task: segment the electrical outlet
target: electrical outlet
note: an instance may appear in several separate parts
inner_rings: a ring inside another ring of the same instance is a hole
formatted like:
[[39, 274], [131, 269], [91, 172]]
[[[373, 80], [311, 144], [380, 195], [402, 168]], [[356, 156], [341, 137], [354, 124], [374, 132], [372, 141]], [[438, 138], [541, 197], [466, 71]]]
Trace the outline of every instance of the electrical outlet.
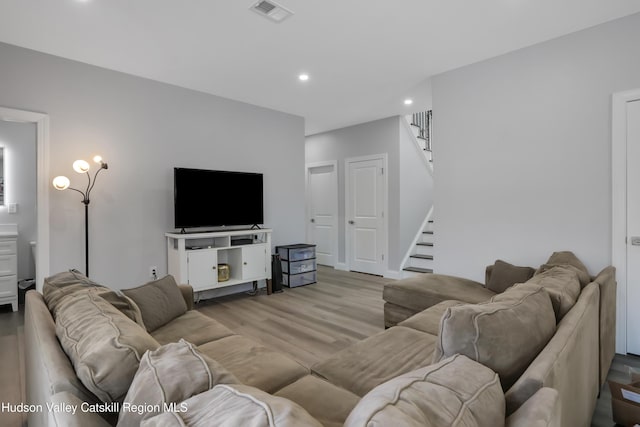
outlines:
[[149, 276], [153, 279], [155, 280], [158, 279], [158, 275], [157, 270], [158, 272], [157, 266], [153, 266], [149, 267]]

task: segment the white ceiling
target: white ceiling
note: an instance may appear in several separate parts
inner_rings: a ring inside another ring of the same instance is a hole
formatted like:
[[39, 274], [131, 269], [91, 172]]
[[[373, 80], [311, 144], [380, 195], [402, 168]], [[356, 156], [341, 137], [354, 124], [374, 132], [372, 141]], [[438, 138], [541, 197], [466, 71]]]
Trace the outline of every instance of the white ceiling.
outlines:
[[[630, 0], [276, 0], [296, 14], [281, 23], [274, 23], [248, 10], [255, 0], [39, 0], [0, 0], [0, 41], [104, 67], [305, 117], [307, 135], [406, 112], [430, 106], [429, 76], [579, 30], [640, 11], [640, 1]], [[312, 76], [307, 83], [298, 82], [297, 75], [304, 71]], [[416, 101], [412, 107], [403, 106], [404, 97], [413, 97]]]

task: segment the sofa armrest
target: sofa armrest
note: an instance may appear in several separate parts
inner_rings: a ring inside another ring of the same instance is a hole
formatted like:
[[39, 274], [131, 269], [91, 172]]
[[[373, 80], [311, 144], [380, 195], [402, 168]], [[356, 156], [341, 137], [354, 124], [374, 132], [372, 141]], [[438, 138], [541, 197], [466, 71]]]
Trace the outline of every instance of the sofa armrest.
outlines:
[[[57, 411], [52, 411], [50, 414], [54, 421], [53, 425], [69, 427], [109, 427], [112, 425], [95, 412], [91, 412], [86, 409], [82, 410], [82, 401], [74, 395], [68, 392], [61, 392], [52, 396], [51, 403], [62, 409]], [[69, 409], [69, 408], [75, 408], [75, 414]]]
[[594, 280], [599, 286], [600, 291], [599, 312], [599, 355], [600, 385], [604, 384], [615, 354], [616, 318], [617, 285], [616, 278], [616, 269], [612, 266], [608, 266], [597, 275]]
[[561, 427], [561, 419], [560, 412], [561, 404], [557, 391], [551, 388], [546, 387], [540, 389], [530, 398], [516, 411], [512, 415], [507, 418], [505, 427]]
[[181, 284], [179, 285], [178, 285], [187, 306], [187, 310], [192, 310], [193, 308], [194, 300], [194, 296], [193, 289], [190, 285], [186, 284]]

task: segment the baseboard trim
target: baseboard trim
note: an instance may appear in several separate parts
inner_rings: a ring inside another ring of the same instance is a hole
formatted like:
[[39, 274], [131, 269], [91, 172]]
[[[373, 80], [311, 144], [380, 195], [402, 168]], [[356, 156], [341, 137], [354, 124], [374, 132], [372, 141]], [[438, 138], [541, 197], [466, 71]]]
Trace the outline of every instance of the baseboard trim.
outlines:
[[345, 271], [349, 271], [347, 267], [346, 263], [336, 263], [334, 268], [337, 270]]
[[402, 279], [402, 275], [401, 271], [392, 270], [388, 270], [384, 273], [383, 277], [388, 278], [395, 279], [397, 280]]

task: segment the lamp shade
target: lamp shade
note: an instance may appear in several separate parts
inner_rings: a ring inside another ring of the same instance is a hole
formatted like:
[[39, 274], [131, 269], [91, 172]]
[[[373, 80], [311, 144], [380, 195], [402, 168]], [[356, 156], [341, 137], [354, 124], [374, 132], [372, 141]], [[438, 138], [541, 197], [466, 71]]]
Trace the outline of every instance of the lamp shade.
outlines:
[[93, 161], [96, 163], [102, 163], [103, 160], [101, 156], [99, 155], [97, 155], [93, 157]]
[[52, 183], [54, 188], [58, 190], [64, 190], [68, 188], [70, 184], [70, 180], [67, 177], [63, 176], [58, 176], [53, 179]]
[[73, 164], [73, 169], [78, 173], [85, 173], [89, 171], [90, 167], [89, 163], [83, 160], [76, 160]]

